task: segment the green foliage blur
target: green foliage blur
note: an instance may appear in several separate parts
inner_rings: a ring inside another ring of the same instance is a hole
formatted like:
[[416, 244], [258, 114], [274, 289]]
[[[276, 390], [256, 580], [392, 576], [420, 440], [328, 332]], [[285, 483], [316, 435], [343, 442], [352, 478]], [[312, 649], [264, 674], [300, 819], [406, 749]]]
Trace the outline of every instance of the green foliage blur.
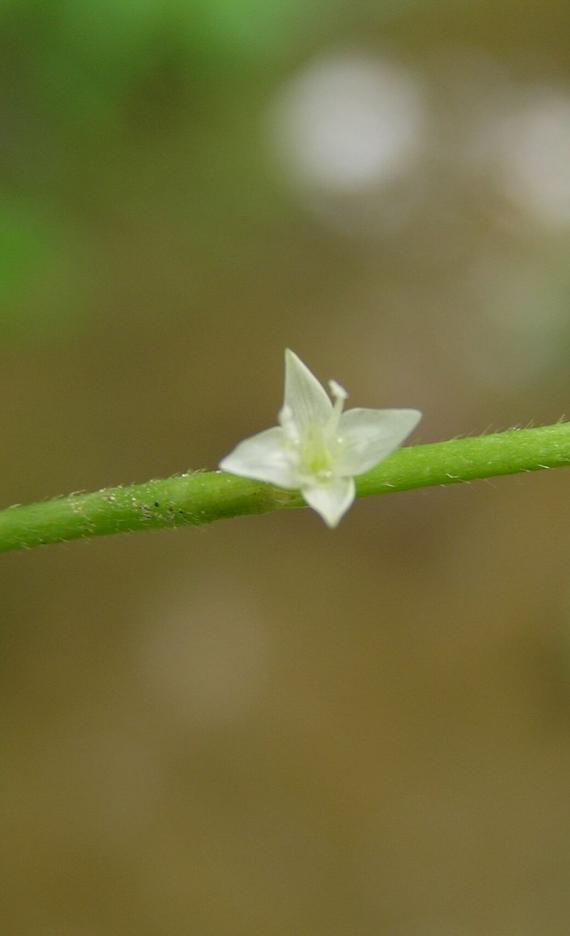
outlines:
[[175, 124], [179, 133], [191, 132], [194, 108], [206, 106], [214, 84], [233, 81], [232, 75], [251, 76], [263, 68], [276, 71], [293, 46], [305, 37], [318, 12], [319, 0], [246, 0], [240, 3], [233, 0], [129, 0], [125, 2], [70, 0], [42, 4], [27, 0], [5, 0], [0, 7], [0, 75], [4, 126], [0, 173], [0, 335], [3, 339], [48, 338], [51, 332], [60, 336], [86, 328], [94, 311], [89, 295], [98, 235], [93, 215], [100, 197], [113, 199], [113, 178], [92, 179], [94, 167], [111, 172], [132, 159], [133, 137], [161, 127], [166, 146]]

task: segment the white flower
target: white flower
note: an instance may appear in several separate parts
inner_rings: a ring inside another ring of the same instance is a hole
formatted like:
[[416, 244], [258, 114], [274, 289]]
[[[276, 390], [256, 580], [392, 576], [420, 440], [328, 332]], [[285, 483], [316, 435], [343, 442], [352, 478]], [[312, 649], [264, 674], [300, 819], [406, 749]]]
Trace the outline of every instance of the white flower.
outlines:
[[284, 404], [279, 414], [279, 425], [259, 433], [239, 444], [220, 464], [221, 469], [234, 474], [266, 482], [288, 489], [299, 489], [308, 505], [318, 512], [329, 527], [335, 527], [356, 496], [354, 477], [367, 471], [385, 458], [404, 441], [421, 419], [421, 413], [415, 409], [381, 410], [357, 408], [342, 412], [347, 392], [335, 381], [329, 382], [334, 405], [319, 382], [293, 351], [285, 350], [286, 371]]

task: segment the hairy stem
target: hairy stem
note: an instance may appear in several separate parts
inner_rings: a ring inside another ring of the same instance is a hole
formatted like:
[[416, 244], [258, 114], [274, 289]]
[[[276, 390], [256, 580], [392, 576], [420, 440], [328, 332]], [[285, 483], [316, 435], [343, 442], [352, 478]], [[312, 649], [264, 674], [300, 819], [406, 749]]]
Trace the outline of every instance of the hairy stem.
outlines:
[[[299, 494], [216, 471], [190, 473], [134, 485], [104, 489], [95, 493], [75, 494], [29, 505], [13, 507], [0, 511], [0, 552], [82, 538], [131, 531], [204, 524], [219, 519], [305, 506]], [[445, 485], [478, 479], [570, 465], [570, 423], [560, 423], [546, 427], [511, 431], [472, 438], [466, 438], [400, 449], [372, 470], [357, 478], [357, 496], [362, 497], [437, 485]]]

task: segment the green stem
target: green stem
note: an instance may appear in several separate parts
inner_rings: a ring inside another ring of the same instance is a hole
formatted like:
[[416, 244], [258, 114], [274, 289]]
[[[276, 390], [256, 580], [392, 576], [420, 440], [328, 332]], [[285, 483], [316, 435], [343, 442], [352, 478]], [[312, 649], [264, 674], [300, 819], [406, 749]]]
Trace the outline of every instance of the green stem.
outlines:
[[[94, 493], [76, 494], [30, 505], [13, 507], [0, 511], [0, 552], [80, 538], [140, 530], [203, 524], [218, 519], [304, 506], [300, 494], [219, 472], [195, 472], [135, 485], [104, 489]], [[520, 430], [400, 449], [369, 472], [357, 478], [357, 495], [361, 497], [436, 485], [445, 485], [489, 477], [570, 465], [570, 423], [559, 423], [548, 427]]]

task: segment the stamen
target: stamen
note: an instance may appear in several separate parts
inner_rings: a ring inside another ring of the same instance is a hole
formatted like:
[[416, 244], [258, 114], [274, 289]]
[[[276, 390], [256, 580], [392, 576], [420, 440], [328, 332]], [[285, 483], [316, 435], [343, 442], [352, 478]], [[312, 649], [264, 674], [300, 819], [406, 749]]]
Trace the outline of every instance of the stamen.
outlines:
[[329, 385], [331, 393], [334, 399], [334, 403], [333, 412], [330, 419], [328, 429], [330, 434], [335, 438], [337, 434], [340, 418], [344, 407], [344, 403], [348, 396], [347, 392], [339, 383], [334, 380], [330, 380]]
[[334, 380], [330, 380], [329, 385], [332, 395], [336, 401], [340, 400], [344, 402], [348, 397], [348, 393], [339, 383]]
[[292, 413], [290, 406], [284, 405], [279, 413], [279, 421], [288, 439], [292, 442], [298, 443], [299, 439], [299, 432]]

